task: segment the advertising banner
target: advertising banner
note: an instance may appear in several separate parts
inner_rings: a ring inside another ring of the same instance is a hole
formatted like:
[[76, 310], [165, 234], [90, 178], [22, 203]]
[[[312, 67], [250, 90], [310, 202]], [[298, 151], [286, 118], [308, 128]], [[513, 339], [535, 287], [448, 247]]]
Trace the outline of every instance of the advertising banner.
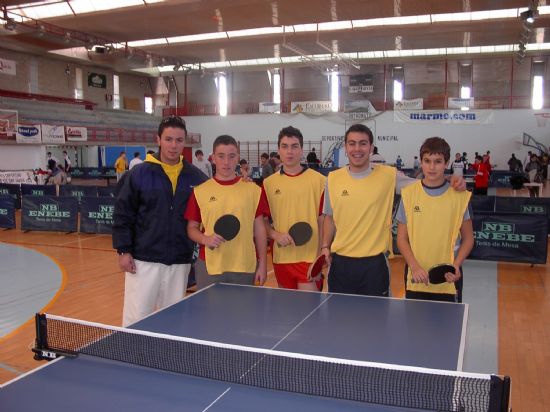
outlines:
[[46, 231], [71, 232], [77, 232], [78, 210], [78, 202], [76, 198], [68, 197], [44, 196], [24, 196], [22, 201], [21, 222], [21, 230]]
[[36, 185], [21, 184], [21, 194], [24, 196], [56, 196], [56, 185]]
[[12, 75], [16, 76], [16, 61], [5, 59], [0, 58], [0, 74]]
[[15, 199], [8, 195], [0, 195], [0, 228], [10, 228], [8, 229], [16, 228], [15, 209]]
[[30, 171], [0, 171], [0, 183], [11, 184], [35, 184], [36, 182], [34, 179], [34, 172]]
[[415, 99], [406, 99], [399, 101], [394, 101], [394, 110], [423, 110], [423, 98], [417, 98]]
[[57, 125], [51, 125], [41, 124], [42, 138], [42, 142], [52, 144], [61, 144], [65, 143], [65, 127]]
[[16, 142], [24, 144], [39, 144], [42, 142], [41, 137], [41, 125], [18, 125], [16, 131], [17, 129], [16, 136]]
[[20, 210], [21, 200], [21, 192], [20, 185], [18, 184], [6, 184], [0, 183], [0, 195], [3, 196], [8, 196], [14, 199], [15, 203], [15, 207]]
[[326, 113], [332, 111], [332, 105], [331, 101], [303, 101], [301, 102], [291, 102], [291, 113]]
[[495, 208], [495, 212], [514, 213], [537, 215], [542, 215], [547, 217], [550, 225], [550, 198], [520, 197], [496, 197]]
[[451, 109], [459, 109], [464, 108], [473, 109], [474, 107], [474, 98], [463, 98], [449, 97], [448, 100], [448, 105], [447, 107]]
[[470, 204], [473, 211], [490, 212], [495, 212], [495, 196], [472, 195], [471, 197]]
[[266, 102], [260, 102], [259, 105], [259, 112], [262, 113], [280, 113], [281, 109], [280, 107], [280, 103]]
[[116, 191], [117, 187], [115, 186], [97, 186], [98, 196], [101, 197], [116, 197]]
[[478, 212], [474, 214], [473, 222], [475, 246], [467, 259], [497, 261], [506, 261], [518, 263], [545, 264], [547, 259], [548, 233], [548, 222], [545, 215], [534, 215]]
[[106, 89], [107, 77], [105, 74], [100, 74], [91, 72], [89, 73], [88, 74], [88, 85], [89, 87], [102, 88]]
[[487, 111], [473, 110], [466, 111], [458, 110], [394, 110], [394, 122], [406, 123], [423, 124], [429, 125], [432, 124], [452, 124], [471, 125], [494, 124], [494, 118], [493, 111], [485, 110]]
[[65, 126], [65, 132], [67, 141], [87, 141], [87, 128], [83, 127], [72, 127], [67, 126], [66, 128]]
[[87, 233], [111, 234], [114, 221], [113, 217], [115, 204], [116, 199], [109, 197], [85, 197], [81, 199], [80, 228], [80, 232]]

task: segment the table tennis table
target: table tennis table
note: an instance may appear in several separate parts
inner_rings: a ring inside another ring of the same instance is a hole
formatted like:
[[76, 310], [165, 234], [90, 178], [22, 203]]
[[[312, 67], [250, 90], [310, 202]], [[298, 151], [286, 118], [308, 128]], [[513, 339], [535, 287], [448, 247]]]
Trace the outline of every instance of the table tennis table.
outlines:
[[[216, 342], [311, 355], [456, 371], [462, 369], [468, 308], [466, 304], [458, 304], [299, 291], [223, 284], [217, 284], [197, 292], [133, 325], [133, 329]], [[400, 411], [409, 409], [275, 390], [175, 373], [81, 354], [74, 358], [60, 357], [4, 385], [0, 390], [0, 409], [4, 411], [132, 411], [292, 411]]]

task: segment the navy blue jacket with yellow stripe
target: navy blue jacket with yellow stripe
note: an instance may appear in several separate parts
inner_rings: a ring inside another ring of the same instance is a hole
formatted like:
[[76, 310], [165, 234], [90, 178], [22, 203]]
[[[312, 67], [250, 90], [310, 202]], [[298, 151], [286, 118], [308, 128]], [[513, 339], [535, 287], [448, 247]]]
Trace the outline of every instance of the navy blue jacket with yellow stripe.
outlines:
[[187, 222], [184, 218], [184, 214], [188, 200], [194, 187], [199, 185], [208, 179], [204, 173], [183, 159], [183, 168], [178, 177], [175, 194], [173, 194], [172, 184], [160, 164], [145, 161], [124, 174], [117, 187], [118, 192], [116, 197], [112, 238], [114, 248], [120, 253], [131, 253], [134, 259], [149, 262], [160, 263], [168, 265], [175, 264], [191, 263], [193, 254], [194, 244], [187, 236]]

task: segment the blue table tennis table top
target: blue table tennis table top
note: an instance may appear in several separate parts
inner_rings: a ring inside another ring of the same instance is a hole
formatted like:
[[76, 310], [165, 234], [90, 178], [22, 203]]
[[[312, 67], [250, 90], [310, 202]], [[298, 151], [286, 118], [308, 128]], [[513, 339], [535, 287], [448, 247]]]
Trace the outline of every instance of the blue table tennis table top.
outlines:
[[[178, 336], [274, 350], [348, 359], [450, 370], [462, 370], [468, 305], [286, 290], [221, 284], [217, 284], [193, 294], [174, 305], [148, 317], [132, 326], [137, 329]], [[403, 409], [259, 388], [162, 371], [124, 363], [81, 355], [74, 359], [57, 359], [3, 386], [0, 390], [0, 410], [5, 411], [134, 411], [271, 411], [397, 411]]]

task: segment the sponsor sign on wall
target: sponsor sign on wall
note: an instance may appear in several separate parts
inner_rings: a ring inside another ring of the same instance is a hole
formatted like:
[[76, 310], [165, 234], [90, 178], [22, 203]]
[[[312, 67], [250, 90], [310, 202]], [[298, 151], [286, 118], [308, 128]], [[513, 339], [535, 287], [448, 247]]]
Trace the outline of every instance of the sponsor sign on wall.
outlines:
[[0, 59], [0, 74], [12, 75], [16, 75], [16, 62], [12, 60], [4, 59]]
[[17, 129], [16, 136], [16, 142], [26, 144], [34, 144], [38, 143], [38, 144], [42, 142], [41, 137], [41, 125], [18, 125], [16, 131]]
[[448, 100], [448, 108], [452, 109], [457, 108], [459, 109], [464, 108], [473, 109], [474, 107], [474, 98], [463, 98], [449, 97]]
[[42, 138], [42, 142], [44, 143], [61, 144], [65, 143], [65, 127], [57, 125], [51, 125], [41, 124]]
[[87, 128], [83, 127], [71, 127], [67, 126], [66, 128], [65, 126], [65, 132], [67, 141], [87, 141]]
[[280, 107], [280, 103], [266, 102], [260, 102], [259, 105], [259, 112], [262, 113], [275, 113], [280, 112], [281, 108]]
[[407, 99], [399, 101], [394, 101], [394, 110], [423, 110], [423, 98], [417, 98], [415, 99]]
[[34, 175], [32, 171], [0, 171], [0, 183], [15, 184], [27, 183], [28, 184], [35, 184]]
[[331, 101], [304, 101], [300, 102], [291, 102], [291, 113], [324, 113], [332, 111], [332, 106]]
[[102, 88], [106, 88], [107, 79], [106, 75], [92, 72], [88, 73], [88, 86], [91, 87]]
[[368, 74], [362, 75], [353, 75], [349, 77], [349, 85], [348, 92], [351, 94], [367, 93], [371, 93], [374, 91], [372, 75]]
[[444, 110], [424, 110], [420, 111], [414, 110], [396, 110], [393, 112], [394, 116], [394, 122], [424, 124], [451, 124], [470, 125], [493, 124], [493, 111], [480, 111]]

